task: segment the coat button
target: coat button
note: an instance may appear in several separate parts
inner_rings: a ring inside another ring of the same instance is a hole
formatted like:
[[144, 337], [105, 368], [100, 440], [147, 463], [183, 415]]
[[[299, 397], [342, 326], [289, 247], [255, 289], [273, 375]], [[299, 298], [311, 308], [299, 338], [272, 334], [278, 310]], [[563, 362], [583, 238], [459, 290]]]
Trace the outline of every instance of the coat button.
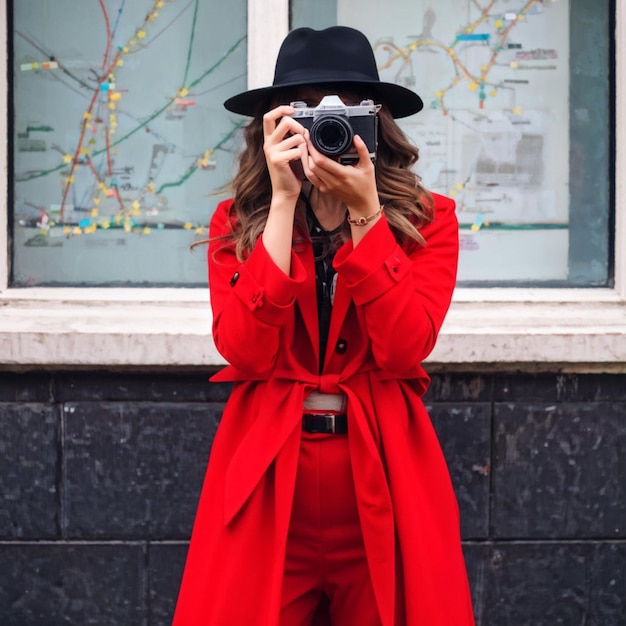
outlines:
[[232, 277], [230, 281], [230, 286], [233, 287], [234, 287], [239, 278], [240, 275], [239, 272], [235, 272]]
[[335, 348], [335, 352], [338, 354], [343, 354], [346, 352], [347, 348], [347, 341], [344, 339], [340, 338], [337, 342]]

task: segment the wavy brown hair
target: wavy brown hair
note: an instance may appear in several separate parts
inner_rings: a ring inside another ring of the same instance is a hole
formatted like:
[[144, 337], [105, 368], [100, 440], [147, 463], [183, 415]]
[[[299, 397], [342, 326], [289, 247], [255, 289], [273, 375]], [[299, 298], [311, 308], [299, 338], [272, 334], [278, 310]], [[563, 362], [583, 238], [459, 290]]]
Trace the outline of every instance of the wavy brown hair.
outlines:
[[[398, 242], [403, 246], [413, 241], [420, 245], [426, 245], [419, 229], [432, 221], [434, 216], [434, 204], [431, 196], [421, 184], [419, 176], [412, 169], [419, 157], [419, 151], [406, 137], [384, 105], [379, 112], [378, 139], [375, 168], [376, 183], [380, 202], [385, 208], [385, 215]], [[245, 147], [238, 159], [238, 171], [230, 185], [234, 200], [230, 214], [236, 217], [234, 230], [226, 236], [234, 242], [237, 256], [241, 260], [251, 251], [264, 229], [271, 201], [271, 184], [263, 149], [263, 112], [282, 102], [293, 101], [295, 97], [283, 93], [269, 105], [262, 106], [244, 130]], [[341, 93], [343, 101], [360, 101], [359, 95]], [[346, 234], [350, 230], [346, 224]]]

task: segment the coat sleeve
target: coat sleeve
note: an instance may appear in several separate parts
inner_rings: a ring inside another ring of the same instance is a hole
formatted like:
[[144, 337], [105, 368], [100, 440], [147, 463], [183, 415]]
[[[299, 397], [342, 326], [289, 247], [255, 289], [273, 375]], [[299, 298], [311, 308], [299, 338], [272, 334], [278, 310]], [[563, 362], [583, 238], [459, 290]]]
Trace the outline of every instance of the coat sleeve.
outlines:
[[226, 201], [219, 204], [211, 221], [210, 230], [210, 243], [208, 252], [209, 284], [213, 317], [213, 339], [218, 350], [230, 364], [253, 377], [266, 375], [274, 366], [279, 345], [281, 328], [292, 315], [298, 286], [305, 280], [305, 270], [295, 254], [291, 258], [292, 275], [288, 276], [274, 263], [265, 249], [261, 237], [243, 264], [237, 259], [234, 246], [229, 240], [214, 240], [229, 233], [232, 228], [230, 213], [232, 201]]
[[411, 374], [434, 348], [438, 333], [449, 307], [456, 280], [459, 247], [458, 228], [454, 201], [433, 193], [436, 207], [435, 220], [421, 231], [427, 246], [414, 246], [408, 254], [397, 242], [385, 218], [381, 218], [354, 249], [350, 241], [337, 252], [334, 264], [338, 274], [345, 279], [356, 306], [362, 310], [367, 332], [372, 342], [373, 357], [380, 368], [398, 375]]

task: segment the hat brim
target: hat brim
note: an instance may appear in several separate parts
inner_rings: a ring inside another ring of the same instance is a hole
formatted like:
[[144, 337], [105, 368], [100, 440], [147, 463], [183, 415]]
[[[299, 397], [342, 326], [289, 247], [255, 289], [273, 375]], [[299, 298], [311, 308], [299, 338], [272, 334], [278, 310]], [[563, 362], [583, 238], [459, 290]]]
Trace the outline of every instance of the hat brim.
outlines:
[[252, 117], [259, 111], [261, 106], [266, 106], [272, 95], [285, 89], [303, 86], [314, 86], [318, 84], [328, 85], [337, 84], [344, 88], [361, 88], [368, 92], [368, 96], [388, 109], [394, 118], [403, 118], [419, 112], [423, 107], [423, 101], [415, 92], [396, 84], [377, 81], [324, 80], [323, 83], [311, 82], [295, 82], [254, 89], [236, 95], [224, 101], [224, 107], [231, 112]]

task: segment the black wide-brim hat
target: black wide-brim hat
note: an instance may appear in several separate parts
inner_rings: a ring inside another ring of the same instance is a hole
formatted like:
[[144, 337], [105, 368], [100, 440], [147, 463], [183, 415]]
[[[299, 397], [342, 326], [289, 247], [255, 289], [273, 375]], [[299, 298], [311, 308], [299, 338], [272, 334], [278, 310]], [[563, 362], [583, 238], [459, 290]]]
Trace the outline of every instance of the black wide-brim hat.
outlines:
[[389, 110], [394, 118], [402, 118], [418, 112], [423, 108], [423, 102], [416, 93], [402, 86], [380, 80], [372, 47], [364, 34], [357, 30], [343, 26], [335, 26], [319, 31], [309, 28], [299, 28], [290, 32], [282, 43], [276, 62], [274, 80], [271, 86], [249, 90], [225, 100], [224, 107], [231, 112], [251, 116], [255, 115], [261, 104], [267, 106], [272, 95], [289, 87], [322, 85], [329, 88], [336, 85], [340, 92], [341, 87], [360, 89], [366, 97], [374, 100]]

